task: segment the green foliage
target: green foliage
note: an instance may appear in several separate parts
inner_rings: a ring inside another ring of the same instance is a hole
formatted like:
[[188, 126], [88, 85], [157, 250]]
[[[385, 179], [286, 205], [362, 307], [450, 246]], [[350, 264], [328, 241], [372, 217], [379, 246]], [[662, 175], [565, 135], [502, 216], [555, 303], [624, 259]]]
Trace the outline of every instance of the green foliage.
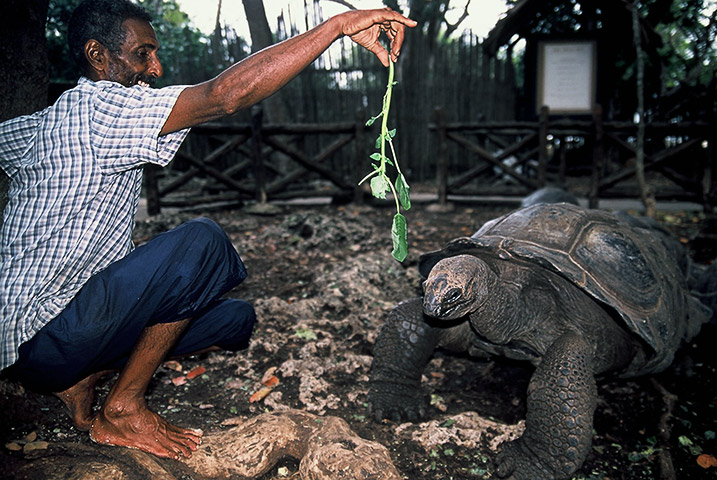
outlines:
[[48, 8], [48, 14], [46, 26], [46, 37], [48, 52], [48, 58], [50, 66], [50, 80], [56, 82], [73, 82], [77, 80], [79, 73], [68, 47], [67, 42], [67, 27], [72, 12], [81, 0], [50, 0]]
[[297, 337], [302, 339], [311, 341], [312, 340], [316, 340], [319, 338], [318, 337], [314, 331], [309, 328], [303, 328], [303, 327], [297, 329], [294, 334]]
[[717, 38], [717, 22], [715, 16], [717, 5], [716, 0], [673, 0], [673, 3], [653, 1], [647, 2], [645, 16], [656, 22], [656, 29], [661, 35], [665, 43], [660, 52], [662, 59], [666, 66], [664, 75], [665, 87], [671, 88], [686, 82], [691, 86], [706, 85], [713, 79], [717, 68], [717, 57], [715, 49], [715, 42]]
[[[370, 118], [365, 124], [370, 127], [376, 120], [381, 119], [381, 131], [376, 141], [376, 146], [380, 151], [372, 154], [370, 158], [375, 162], [372, 166], [374, 170], [363, 178], [358, 185], [369, 179], [372, 195], [376, 198], [385, 199], [389, 192], [393, 193], [396, 204], [396, 212], [394, 216], [391, 229], [393, 245], [392, 256], [399, 261], [403, 261], [407, 255], [407, 223], [405, 218], [401, 213], [401, 206], [406, 210], [410, 209], [411, 205], [409, 194], [409, 185], [400, 169], [393, 144], [393, 139], [396, 134], [396, 129], [388, 130], [388, 117], [394, 84], [394, 63], [390, 61], [387, 87], [383, 100], [383, 108], [379, 114]], [[397, 175], [394, 186], [386, 172], [388, 164], [396, 169]], [[392, 159], [386, 156], [386, 147], [388, 143], [392, 153]]]
[[[638, 11], [643, 20], [642, 27], [643, 48], [646, 53], [644, 86], [647, 116], [669, 120], [704, 119], [705, 115], [714, 114], [715, 106], [714, 86], [717, 75], [717, 0], [637, 0]], [[631, 116], [634, 110], [634, 84], [636, 80], [636, 53], [632, 38], [632, 27], [629, 21], [632, 0], [625, 2], [551, 2], [551, 10], [530, 20], [528, 29], [531, 35], [570, 35], [576, 33], [606, 37], [604, 45], [623, 45], [612, 51], [609, 63], [617, 80], [613, 100], [620, 106], [622, 114]]]
[[[175, 0], [136, 0], [152, 14], [154, 26], [161, 49], [159, 53], [164, 72], [158, 85], [179, 84], [194, 84], [211, 78], [228, 65], [237, 61], [249, 54], [249, 49], [245, 41], [237, 36], [235, 32], [225, 32], [225, 36], [218, 42], [211, 42], [209, 37], [193, 26], [187, 14], [183, 12]], [[81, 0], [50, 0], [46, 30], [51, 82], [75, 82], [80, 74], [67, 47], [67, 26], [72, 12]]]
[[181, 10], [175, 0], [156, 2], [149, 0], [140, 0], [138, 3], [144, 6], [152, 15], [154, 19], [153, 24], [161, 49], [159, 53], [163, 68], [163, 75], [158, 84], [158, 86], [182, 83], [187, 84], [193, 84], [209, 79], [217, 73], [217, 68], [208, 53], [209, 38], [197, 29], [193, 27], [187, 14]]

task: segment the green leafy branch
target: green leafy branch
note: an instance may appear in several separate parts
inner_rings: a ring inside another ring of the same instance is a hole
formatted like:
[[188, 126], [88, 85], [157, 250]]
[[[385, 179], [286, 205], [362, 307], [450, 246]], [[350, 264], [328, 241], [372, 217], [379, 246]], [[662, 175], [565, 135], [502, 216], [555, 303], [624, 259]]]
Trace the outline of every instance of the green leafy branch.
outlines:
[[[382, 118], [381, 131], [376, 141], [376, 148], [380, 150], [369, 156], [376, 163], [372, 164], [374, 170], [363, 178], [359, 183], [359, 185], [369, 179], [372, 194], [375, 198], [384, 199], [389, 191], [393, 194], [396, 204], [396, 209], [391, 230], [393, 243], [392, 256], [399, 261], [403, 261], [407, 255], [407, 223], [405, 218], [401, 213], [401, 207], [406, 210], [410, 209], [411, 205], [409, 194], [409, 186], [399, 166], [393, 142], [397, 129], [388, 130], [388, 115], [390, 108], [393, 86], [398, 82], [394, 82], [394, 63], [390, 60], [389, 67], [387, 88], [383, 100], [383, 107], [381, 112], [367, 121], [365, 125], [370, 126], [377, 120]], [[387, 174], [387, 164], [396, 168], [397, 176], [394, 185]], [[386, 154], [386, 147], [387, 143], [391, 152], [391, 159]]]

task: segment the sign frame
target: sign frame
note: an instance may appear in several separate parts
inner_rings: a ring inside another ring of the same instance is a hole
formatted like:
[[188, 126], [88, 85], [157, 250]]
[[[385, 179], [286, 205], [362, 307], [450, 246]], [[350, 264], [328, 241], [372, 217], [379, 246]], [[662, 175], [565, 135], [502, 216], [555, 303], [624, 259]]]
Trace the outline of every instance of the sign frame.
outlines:
[[540, 112], [540, 108], [547, 105], [551, 114], [568, 114], [584, 115], [591, 114], [594, 109], [596, 102], [597, 56], [597, 42], [593, 40], [543, 40], [538, 42], [538, 63], [536, 112]]

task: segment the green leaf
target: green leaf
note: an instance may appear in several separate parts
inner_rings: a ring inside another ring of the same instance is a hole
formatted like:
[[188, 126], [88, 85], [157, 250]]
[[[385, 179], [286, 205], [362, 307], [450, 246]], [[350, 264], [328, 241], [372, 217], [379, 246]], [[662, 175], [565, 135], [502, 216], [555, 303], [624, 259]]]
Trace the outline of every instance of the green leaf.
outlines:
[[401, 172], [398, 176], [395, 183], [395, 187], [399, 197], [400, 202], [402, 206], [405, 210], [409, 210], [411, 208], [411, 204], [409, 192], [410, 188], [405, 179], [404, 175]]
[[405, 218], [402, 214], [398, 213], [394, 215], [392, 229], [393, 249], [392, 256], [401, 263], [407, 256], [407, 223]]
[[387, 132], [389, 138], [393, 139], [395, 136], [397, 132], [397, 129], [392, 129]]
[[383, 157], [379, 152], [376, 152], [370, 155], [370, 157], [371, 159], [375, 161], [380, 162]]
[[295, 331], [294, 335], [305, 340], [317, 340], [318, 338], [315, 332], [309, 328], [299, 328]]
[[390, 185], [385, 175], [379, 174], [371, 179], [370, 184], [372, 194], [375, 198], [384, 199], [386, 198], [386, 194], [390, 189]]
[[366, 126], [370, 127], [371, 126], [372, 126], [374, 122], [380, 118], [383, 114], [383, 112], [382, 112], [377, 115], [372, 117], [368, 120], [366, 122]]

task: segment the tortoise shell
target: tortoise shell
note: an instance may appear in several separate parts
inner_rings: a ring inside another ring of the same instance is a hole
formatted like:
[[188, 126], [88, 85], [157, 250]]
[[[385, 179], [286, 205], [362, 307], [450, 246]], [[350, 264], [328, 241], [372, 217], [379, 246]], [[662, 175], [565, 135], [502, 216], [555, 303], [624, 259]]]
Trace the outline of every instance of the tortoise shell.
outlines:
[[466, 253], [484, 257], [488, 255], [509, 261], [527, 262], [550, 270], [566, 278], [589, 294], [596, 300], [618, 314], [627, 329], [635, 334], [650, 347], [648, 362], [640, 373], [661, 370], [671, 362], [675, 351], [681, 343], [695, 335], [704, 319], [703, 312], [688, 292], [685, 278], [674, 255], [669, 252], [659, 234], [646, 228], [639, 228], [610, 212], [563, 203], [555, 204], [538, 204], [519, 209], [486, 223], [471, 238], [463, 237], [449, 242], [442, 250], [426, 253], [419, 259], [419, 269], [424, 278], [440, 259]]

